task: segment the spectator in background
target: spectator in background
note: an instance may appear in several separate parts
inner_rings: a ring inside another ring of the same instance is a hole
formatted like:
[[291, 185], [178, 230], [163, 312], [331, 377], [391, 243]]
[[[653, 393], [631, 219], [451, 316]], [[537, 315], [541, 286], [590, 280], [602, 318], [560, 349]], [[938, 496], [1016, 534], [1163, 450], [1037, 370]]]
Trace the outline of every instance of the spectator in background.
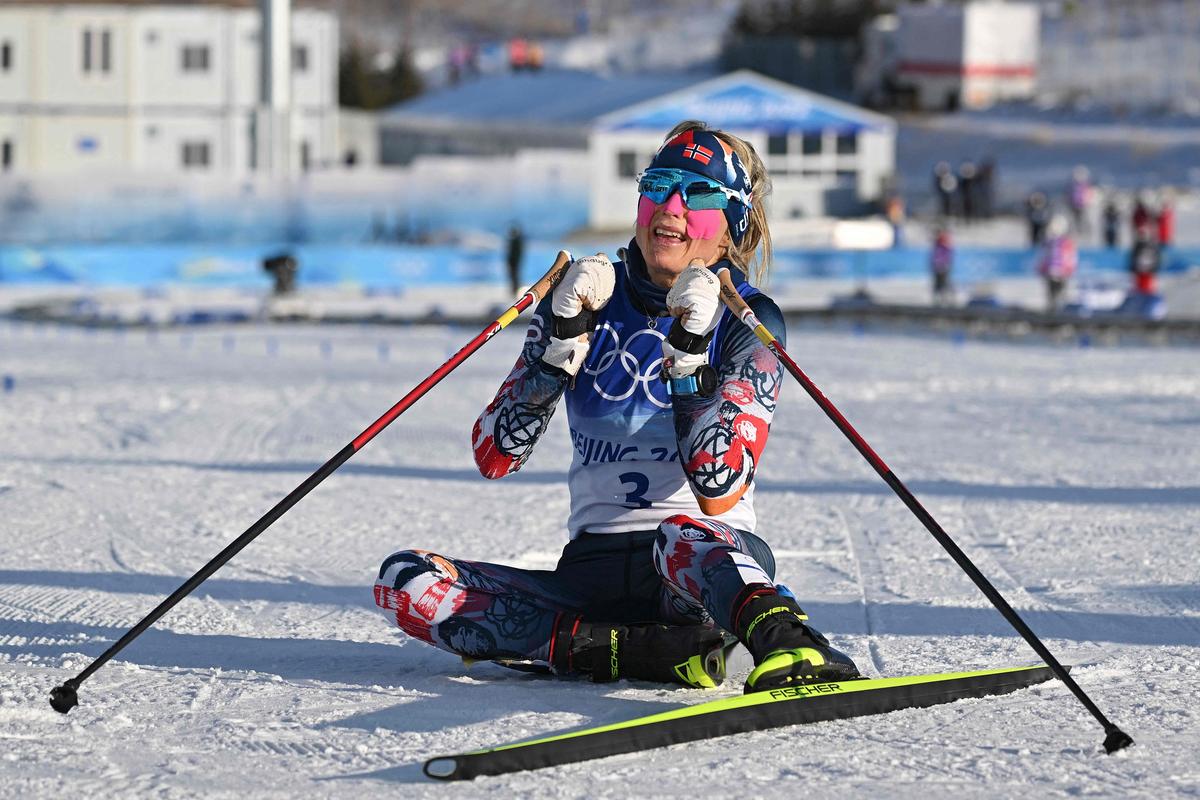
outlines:
[[535, 71], [540, 71], [544, 64], [544, 52], [540, 43], [532, 41], [528, 43], [526, 61], [527, 70]]
[[1103, 224], [1103, 234], [1105, 245], [1108, 249], [1114, 249], [1118, 244], [1119, 234], [1120, 214], [1117, 204], [1115, 192], [1110, 192], [1107, 196], [1102, 216]]
[[1087, 212], [1092, 202], [1092, 187], [1090, 181], [1090, 174], [1087, 168], [1081, 165], [1075, 167], [1072, 173], [1072, 178], [1068, 190], [1068, 203], [1073, 219], [1073, 230], [1081, 234], [1087, 232], [1088, 226]]
[[940, 225], [936, 231], [930, 258], [930, 266], [932, 281], [933, 304], [937, 306], [946, 306], [953, 305], [954, 299], [951, 278], [953, 267], [954, 253], [952, 237], [948, 229]]
[[995, 201], [996, 167], [995, 160], [989, 155], [980, 164], [977, 177], [978, 197], [976, 208], [980, 217], [989, 219], [995, 214]]
[[1157, 237], [1159, 246], [1164, 249], [1171, 246], [1173, 242], [1175, 229], [1175, 215], [1172, 196], [1167, 190], [1162, 193], [1157, 218]]
[[508, 49], [510, 69], [515, 72], [522, 71], [528, 67], [528, 54], [529, 44], [527, 40], [523, 38], [517, 37], [509, 41]]
[[1044, 241], [1046, 228], [1050, 220], [1051, 211], [1046, 195], [1040, 191], [1033, 191], [1026, 200], [1026, 215], [1029, 227], [1030, 247], [1040, 247]]
[[933, 188], [939, 200], [940, 213], [944, 217], [950, 217], [954, 210], [954, 200], [958, 186], [958, 181], [948, 162], [942, 161], [936, 164], [933, 170]]
[[1055, 312], [1061, 307], [1063, 294], [1070, 279], [1076, 271], [1078, 257], [1075, 242], [1071, 234], [1070, 224], [1066, 218], [1060, 214], [1055, 214], [1050, 221], [1038, 260], [1038, 272], [1044, 278], [1047, 294], [1047, 312]]
[[508, 234], [506, 260], [511, 294], [516, 297], [521, 290], [520, 270], [523, 257], [524, 245], [524, 235], [520, 225], [515, 222], [510, 227]]
[[885, 214], [893, 232], [893, 248], [904, 247], [904, 225], [906, 217], [906, 212], [903, 198], [898, 194], [892, 193], [885, 202]]
[[462, 43], [458, 43], [451, 48], [448, 54], [447, 61], [448, 79], [450, 84], [454, 85], [458, 84], [462, 77], [467, 63], [467, 50], [466, 45]]
[[481, 75], [480, 58], [480, 50], [479, 45], [475, 42], [469, 42], [466, 47], [466, 60], [465, 65], [467, 75], [471, 77], [478, 77]]
[[1133, 278], [1133, 291], [1144, 294], [1156, 294], [1156, 276], [1161, 266], [1161, 248], [1151, 235], [1148, 229], [1143, 229], [1139, 234], [1130, 253], [1129, 268]]
[[451, 85], [455, 85], [464, 79], [480, 76], [479, 53], [478, 45], [473, 42], [459, 42], [450, 49], [447, 60], [448, 77]]
[[965, 161], [960, 164], [958, 171], [958, 190], [960, 210], [962, 218], [968, 222], [976, 218], [978, 185], [977, 178], [977, 169], [974, 163], [970, 161]]
[[1154, 231], [1154, 219], [1151, 210], [1151, 199], [1148, 192], [1142, 191], [1138, 195], [1131, 217], [1132, 239], [1136, 243], [1144, 234], [1148, 235]]

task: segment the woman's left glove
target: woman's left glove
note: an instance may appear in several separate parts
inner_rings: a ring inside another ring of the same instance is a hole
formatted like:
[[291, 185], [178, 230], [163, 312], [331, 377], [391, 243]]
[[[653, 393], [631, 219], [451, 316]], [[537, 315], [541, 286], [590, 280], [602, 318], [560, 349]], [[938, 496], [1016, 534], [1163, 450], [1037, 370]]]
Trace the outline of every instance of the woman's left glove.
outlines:
[[708, 347], [724, 309], [720, 299], [720, 281], [712, 271], [697, 260], [681, 273], [667, 295], [666, 304], [671, 315], [677, 318], [663, 344], [664, 368], [670, 378], [690, 376], [708, 363]]
[[599, 254], [574, 260], [551, 295], [551, 338], [542, 357], [543, 362], [573, 376], [577, 374], [586, 357], [589, 346], [588, 336], [595, 324], [596, 314], [610, 301], [615, 285], [615, 273], [613, 265], [604, 254]]

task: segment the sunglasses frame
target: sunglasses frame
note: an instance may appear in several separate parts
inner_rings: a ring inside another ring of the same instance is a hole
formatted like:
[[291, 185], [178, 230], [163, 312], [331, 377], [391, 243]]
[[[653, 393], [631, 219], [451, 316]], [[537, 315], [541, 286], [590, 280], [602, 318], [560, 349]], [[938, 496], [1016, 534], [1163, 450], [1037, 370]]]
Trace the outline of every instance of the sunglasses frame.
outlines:
[[[646, 196], [653, 202], [660, 205], [668, 200], [672, 194], [678, 192], [685, 206], [690, 210], [708, 210], [706, 209], [694, 209], [689, 203], [685, 186], [689, 178], [698, 183], [703, 183], [711, 189], [719, 189], [725, 200], [725, 205], [717, 207], [713, 210], [723, 210], [727, 208], [730, 200], [735, 200], [750, 208], [751, 204], [750, 197], [747, 193], [733, 190], [714, 178], [687, 170], [663, 167], [646, 169], [636, 177], [640, 194]], [[661, 201], [656, 201], [648, 193], [641, 190], [642, 181], [649, 176], [660, 176], [674, 179], [673, 184]]]

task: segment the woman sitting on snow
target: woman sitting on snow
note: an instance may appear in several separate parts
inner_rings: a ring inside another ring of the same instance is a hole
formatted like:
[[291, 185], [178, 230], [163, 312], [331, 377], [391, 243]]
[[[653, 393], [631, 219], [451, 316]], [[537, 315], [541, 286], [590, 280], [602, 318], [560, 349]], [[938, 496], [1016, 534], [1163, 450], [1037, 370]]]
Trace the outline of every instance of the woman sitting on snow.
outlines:
[[758, 317], [782, 343], [785, 325], [775, 303], [747, 282], [746, 270], [757, 259], [759, 280], [769, 267], [771, 249], [763, 202], [771, 186], [761, 159], [744, 140], [689, 120], [676, 126], [640, 179], [635, 238], [614, 265], [603, 254], [575, 260], [554, 292], [536, 310], [519, 360], [473, 428], [474, 457], [484, 477], [502, 478], [523, 466], [564, 396], [574, 451], [568, 478], [571, 501], [568, 542], [554, 571], [539, 571], [451, 558], [419, 550], [403, 550], [384, 560], [375, 588], [376, 603], [407, 633], [471, 661], [483, 659], [605, 681], [628, 678], [713, 687], [725, 678], [724, 653], [735, 640], [746, 645], [756, 662], [746, 690], [858, 677], [855, 664], [807, 624], [807, 617], [790, 593], [774, 584], [775, 557], [756, 531], [752, 486], [760, 466], [784, 370], [772, 353], [722, 305], [717, 270], [727, 267], [739, 292]]

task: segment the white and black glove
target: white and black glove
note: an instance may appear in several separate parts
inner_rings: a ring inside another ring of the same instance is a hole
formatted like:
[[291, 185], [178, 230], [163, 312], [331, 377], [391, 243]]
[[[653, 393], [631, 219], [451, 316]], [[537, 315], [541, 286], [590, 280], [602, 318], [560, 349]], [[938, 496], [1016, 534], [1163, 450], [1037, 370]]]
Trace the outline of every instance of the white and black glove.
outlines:
[[688, 267], [681, 273], [668, 293], [666, 303], [669, 313], [677, 319], [663, 343], [664, 369], [668, 378], [678, 378], [692, 375], [708, 364], [708, 349], [713, 333], [723, 313], [723, 306], [720, 299], [720, 284], [717, 275], [698, 261]]
[[574, 260], [553, 292], [551, 299], [551, 339], [542, 357], [542, 361], [573, 376], [577, 374], [588, 352], [590, 334], [595, 324], [596, 314], [610, 301], [615, 285], [615, 274], [613, 265], [603, 253]]

